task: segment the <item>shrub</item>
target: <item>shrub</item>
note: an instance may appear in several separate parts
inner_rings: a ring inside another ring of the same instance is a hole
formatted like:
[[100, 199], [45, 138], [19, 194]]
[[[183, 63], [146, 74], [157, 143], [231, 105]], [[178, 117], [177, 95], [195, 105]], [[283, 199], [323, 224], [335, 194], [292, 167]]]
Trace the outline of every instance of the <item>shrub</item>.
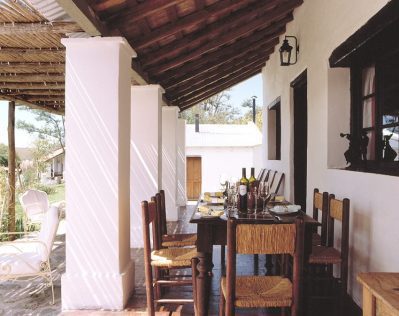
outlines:
[[56, 193], [56, 187], [54, 186], [50, 186], [42, 184], [36, 184], [36, 189], [39, 190], [46, 192], [48, 195]]

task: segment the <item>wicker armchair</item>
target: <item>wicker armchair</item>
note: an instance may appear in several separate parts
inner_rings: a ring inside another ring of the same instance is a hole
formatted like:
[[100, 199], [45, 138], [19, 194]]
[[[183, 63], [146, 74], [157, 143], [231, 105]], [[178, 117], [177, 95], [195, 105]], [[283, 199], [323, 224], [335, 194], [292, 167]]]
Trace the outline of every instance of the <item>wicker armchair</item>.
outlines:
[[[294, 224], [264, 224], [253, 222], [240, 222], [232, 217], [228, 222], [227, 233], [227, 246], [228, 250], [227, 263], [227, 271], [226, 276], [221, 279], [221, 289], [220, 298], [219, 315], [235, 315], [235, 307], [244, 308], [261, 308], [278, 307], [287, 308], [291, 307], [291, 314], [296, 316], [301, 314], [302, 276], [302, 266], [304, 247], [304, 228], [303, 219], [298, 218]], [[236, 276], [236, 253], [243, 254], [287, 254], [293, 256], [293, 274], [291, 279], [284, 276]]]

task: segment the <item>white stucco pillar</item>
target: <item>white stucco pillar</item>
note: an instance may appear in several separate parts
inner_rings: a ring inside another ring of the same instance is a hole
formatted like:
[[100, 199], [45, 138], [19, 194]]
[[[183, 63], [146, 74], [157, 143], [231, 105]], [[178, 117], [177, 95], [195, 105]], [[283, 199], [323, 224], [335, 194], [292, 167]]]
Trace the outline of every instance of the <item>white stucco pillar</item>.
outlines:
[[66, 47], [66, 141], [68, 148], [67, 160], [68, 170], [66, 174], [66, 212], [67, 222], [66, 245], [66, 272], [62, 277], [62, 309], [122, 309], [130, 296], [134, 287], [134, 267], [130, 252], [130, 206], [129, 187], [130, 141], [130, 71], [131, 59], [135, 53], [124, 38], [117, 37], [107, 38], [63, 39], [62, 42]]
[[178, 107], [174, 106], [163, 106], [162, 109], [162, 187], [165, 191], [166, 209], [166, 216], [168, 221], [178, 221], [177, 188], [177, 137]]
[[162, 87], [158, 85], [148, 85], [144, 86], [131, 86], [131, 158], [130, 171], [131, 177], [130, 181], [131, 201], [131, 246], [134, 248], [143, 248], [143, 243], [142, 230], [141, 201], [148, 200], [160, 190], [162, 178], [162, 156], [161, 152], [162, 128], [162, 95], [164, 91]]
[[177, 206], [186, 206], [186, 165], [185, 142], [185, 138], [186, 120], [178, 117], [177, 124], [177, 131], [176, 135], [177, 145]]

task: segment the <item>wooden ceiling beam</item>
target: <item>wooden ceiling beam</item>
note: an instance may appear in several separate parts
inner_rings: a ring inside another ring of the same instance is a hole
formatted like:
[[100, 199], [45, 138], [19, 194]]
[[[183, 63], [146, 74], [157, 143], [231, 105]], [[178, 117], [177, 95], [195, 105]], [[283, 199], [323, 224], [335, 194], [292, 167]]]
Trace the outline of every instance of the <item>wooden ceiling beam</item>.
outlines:
[[74, 22], [35, 22], [31, 23], [27, 22], [21, 22], [17, 23], [14, 22], [10, 23], [0, 23], [0, 35], [20, 35], [29, 34], [46, 33], [61, 34], [78, 32], [82, 31], [81, 27]]
[[231, 63], [236, 60], [260, 51], [266, 51], [273, 48], [279, 41], [279, 35], [285, 32], [285, 27], [281, 27], [279, 31], [270, 35], [270, 39], [264, 40], [265, 34], [263, 31], [251, 37], [250, 42], [249, 39], [237, 42], [216, 52], [207, 55], [197, 62], [188, 64], [181, 67], [173, 72], [168, 72], [163, 76], [159, 78], [165, 89], [172, 88], [201, 75], [206, 72], [227, 63]]
[[252, 70], [262, 68], [265, 64], [268, 59], [263, 56], [259, 57], [259, 56], [248, 62], [242, 66], [233, 67], [225, 70], [209, 78], [209, 80], [204, 81], [193, 84], [191, 88], [180, 90], [174, 94], [167, 94], [166, 97], [172, 102], [183, 100], [191, 97], [195, 97], [198, 93], [198, 91], [202, 91], [211, 88], [227, 78], [230, 78]]
[[22, 99], [16, 98], [11, 96], [1, 95], [0, 93], [0, 100], [11, 101], [17, 102], [16, 103], [16, 105], [20, 105], [29, 107], [30, 108], [41, 110], [52, 113], [60, 115], [64, 115], [64, 110], [53, 108], [55, 107], [48, 107], [44, 105], [42, 105]]
[[57, 102], [61, 101], [61, 102], [65, 101], [65, 96], [60, 96], [46, 95], [38, 96], [34, 95], [36, 96], [25, 96], [22, 98], [30, 102], [43, 101], [57, 101]]
[[232, 87], [240, 82], [244, 81], [257, 74], [262, 70], [260, 68], [259, 70], [255, 70], [251, 72], [249, 72], [233, 79], [232, 80], [220, 85], [215, 87], [214, 88], [207, 91], [201, 95], [187, 102], [179, 104], [180, 111], [182, 111], [191, 107], [209, 98], [214, 95]]
[[237, 74], [233, 74], [220, 79], [214, 82], [211, 86], [207, 86], [192, 92], [184, 96], [181, 96], [179, 99], [171, 103], [176, 104], [187, 103], [202, 96], [207, 95], [209, 91], [212, 91], [221, 85], [223, 85], [234, 81], [235, 82], [241, 82], [235, 80], [239, 78], [242, 82], [241, 78], [245, 76], [246, 74], [255, 72], [258, 73], [261, 71], [262, 66], [258, 66], [258, 67], [249, 69], [244, 72]]
[[256, 64], [264, 62], [263, 64], [268, 60], [269, 56], [273, 51], [273, 49], [260, 53], [254, 53], [245, 57], [245, 58], [238, 59], [234, 62], [225, 64], [212, 70], [212, 71], [205, 72], [200, 76], [174, 88], [175, 89], [167, 89], [167, 98], [172, 101], [176, 99], [179, 95], [183, 95], [188, 91], [195, 91], [197, 87], [206, 86], [213, 83], [215, 79], [219, 79], [224, 76], [242, 71]]
[[46, 89], [48, 90], [42, 89], [43, 90], [27, 89], [4, 89], [0, 88], [0, 93], [3, 94], [11, 96], [24, 95], [57, 95], [55, 96], [65, 95], [65, 94], [64, 90], [54, 90]]
[[9, 47], [0, 47], [0, 55], [3, 54], [22, 54], [35, 55], [39, 55], [44, 53], [61, 54], [65, 55], [65, 49], [64, 47], [44, 48], [29, 48]]
[[[8, 82], [0, 81], [0, 89], [28, 89], [43, 90], [54, 89], [58, 90], [65, 89], [65, 87], [64, 83], [60, 83], [48, 82], [43, 83], [37, 82], [38, 83], [24, 82]], [[0, 78], [1, 81], [3, 79], [1, 78]]]
[[[157, 66], [161, 65], [163, 71], [176, 67], [188, 61], [229, 43], [236, 39], [244, 37], [258, 29], [271, 25], [274, 21], [278, 20], [290, 12], [299, 0], [273, 8], [279, 0], [272, 0], [271, 2], [259, 1], [255, 4], [235, 12], [226, 17], [215, 22], [200, 30], [162, 47], [156, 50], [156, 56], [152, 55], [142, 61], [143, 66], [149, 68], [149, 66]], [[189, 52], [183, 55], [181, 52], [190, 48]], [[209, 41], [209, 35], [213, 34], [212, 41]], [[180, 52], [180, 54], [175, 58], [176, 52]]]
[[65, 78], [65, 76], [64, 75], [48, 73], [46, 74], [24, 73], [21, 73], [21, 74], [12, 75], [6, 74], [0, 74], [0, 80], [3, 82], [64, 82]]
[[78, 25], [87, 33], [91, 36], [101, 36], [99, 35], [108, 36], [111, 32], [105, 24], [101, 21], [93, 10], [89, 5], [86, 0], [56, 0], [57, 2]]
[[223, 14], [240, 6], [242, 6], [243, 0], [222, 0], [197, 11], [195, 11], [192, 13], [179, 19], [173, 23], [169, 23], [158, 28], [154, 30], [150, 33], [141, 37], [136, 41], [132, 40], [133, 45], [135, 49], [140, 50], [157, 42], [158, 41], [182, 31], [193, 26], [201, 23], [212, 17], [217, 14]]

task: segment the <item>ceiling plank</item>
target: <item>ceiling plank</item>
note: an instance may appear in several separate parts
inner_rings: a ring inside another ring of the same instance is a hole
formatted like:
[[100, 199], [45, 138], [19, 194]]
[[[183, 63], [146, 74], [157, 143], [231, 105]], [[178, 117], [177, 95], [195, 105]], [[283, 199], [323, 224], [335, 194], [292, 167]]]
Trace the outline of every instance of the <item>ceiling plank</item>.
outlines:
[[263, 67], [268, 59], [263, 56], [259, 57], [253, 59], [255, 60], [247, 61], [244, 66], [242, 64], [238, 67], [231, 67], [222, 71], [218, 74], [216, 74], [205, 81], [200, 82], [193, 84], [191, 88], [182, 90], [173, 95], [166, 95], [167, 98], [173, 102], [177, 101], [191, 97], [195, 97], [198, 95], [198, 91], [206, 90], [204, 89], [211, 88], [216, 85], [221, 81], [246, 72], [254, 69], [254, 68], [258, 69]]
[[65, 96], [44, 95], [39, 96], [35, 95], [33, 96], [25, 96], [22, 98], [30, 102], [41, 101], [65, 101]]
[[283, 27], [271, 35], [269, 40], [264, 38], [268, 35], [265, 32], [261, 31], [247, 39], [239, 41], [216, 52], [208, 54], [195, 63], [186, 64], [172, 72], [168, 72], [158, 79], [162, 82], [165, 89], [171, 88], [200, 75], [205, 71], [210, 70], [225, 63], [229, 63], [236, 59], [247, 55], [257, 51], [263, 51], [268, 50], [278, 44], [279, 40], [279, 35], [285, 33], [285, 27]]
[[65, 64], [63, 63], [23, 63], [25, 62], [17, 63], [19, 62], [13, 63], [4, 63], [0, 62], [0, 73], [21, 73], [25, 72], [46, 73], [50, 72], [53, 73], [65, 73]]
[[79, 26], [87, 33], [91, 36], [98, 36], [102, 35], [105, 36], [111, 33], [107, 26], [98, 18], [96, 14], [93, 10], [88, 4], [85, 0], [55, 0]]
[[65, 94], [64, 90], [56, 90], [44, 89], [40, 90], [32, 89], [21, 89], [23, 90], [17, 89], [4, 89], [0, 88], [0, 93], [11, 96], [24, 95], [65, 95]]
[[175, 5], [185, 2], [187, 0], [152, 0], [150, 1], [146, 1], [138, 4], [134, 1], [129, 1], [123, 10], [112, 16], [107, 21], [114, 23], [119, 27], [124, 24], [133, 24], [141, 20], [146, 18], [151, 15]]
[[[39, 83], [23, 82], [4, 82], [0, 81], [0, 89], [31, 89], [42, 90], [55, 89], [59, 90], [61, 89], [65, 89], [65, 87], [64, 83], [55, 83], [47, 82], [43, 83], [37, 82]], [[2, 80], [1, 76], [0, 80]]]
[[42, 33], [48, 33], [63, 34], [68, 33], [81, 32], [82, 30], [80, 26], [74, 22], [46, 22], [24, 23], [19, 23], [14, 22], [10, 23], [0, 23], [0, 35], [20, 35]]
[[183, 94], [191, 90], [195, 90], [199, 86], [206, 86], [212, 83], [214, 79], [217, 79], [223, 77], [227, 74], [230, 74], [242, 71], [249, 67], [252, 67], [255, 63], [266, 62], [269, 56], [273, 51], [275, 49], [269, 49], [271, 50], [260, 53], [255, 53], [248, 55], [244, 58], [237, 58], [234, 62], [230, 63], [224, 64], [212, 70], [208, 71], [204, 71], [202, 75], [183, 84], [179, 85], [174, 89], [167, 89], [167, 96], [169, 100], [175, 100], [178, 96]]
[[222, 0], [200, 10], [192, 13], [179, 19], [173, 23], [169, 23], [158, 28], [136, 41], [132, 40], [134, 48], [138, 50], [142, 49], [148, 46], [153, 44], [162, 39], [175, 34], [193, 26], [201, 23], [212, 17], [217, 14], [223, 14], [241, 5], [242, 7], [243, 0]]
[[[245, 36], [256, 30], [269, 25], [290, 12], [294, 6], [291, 2], [287, 5], [279, 6], [275, 10], [271, 10], [279, 0], [273, 0], [269, 2], [260, 1], [255, 4], [243, 9], [238, 10], [226, 17], [218, 20], [204, 28], [200, 30], [162, 47], [156, 50], [156, 56], [151, 55], [152, 58], [149, 57], [142, 60], [143, 67], [148, 67], [152, 65], [158, 65], [161, 61], [168, 60], [168, 62], [163, 64], [163, 71], [177, 66], [182, 63], [199, 56], [226, 44], [240, 37]], [[177, 52], [180, 52], [190, 47], [196, 47], [186, 54], [173, 58]], [[212, 41], [209, 41], [210, 34], [215, 34]]]
[[44, 53], [65, 54], [65, 49], [64, 47], [44, 48], [29, 48], [9, 47], [0, 47], [0, 55], [3, 54], [20, 54], [39, 55]]

